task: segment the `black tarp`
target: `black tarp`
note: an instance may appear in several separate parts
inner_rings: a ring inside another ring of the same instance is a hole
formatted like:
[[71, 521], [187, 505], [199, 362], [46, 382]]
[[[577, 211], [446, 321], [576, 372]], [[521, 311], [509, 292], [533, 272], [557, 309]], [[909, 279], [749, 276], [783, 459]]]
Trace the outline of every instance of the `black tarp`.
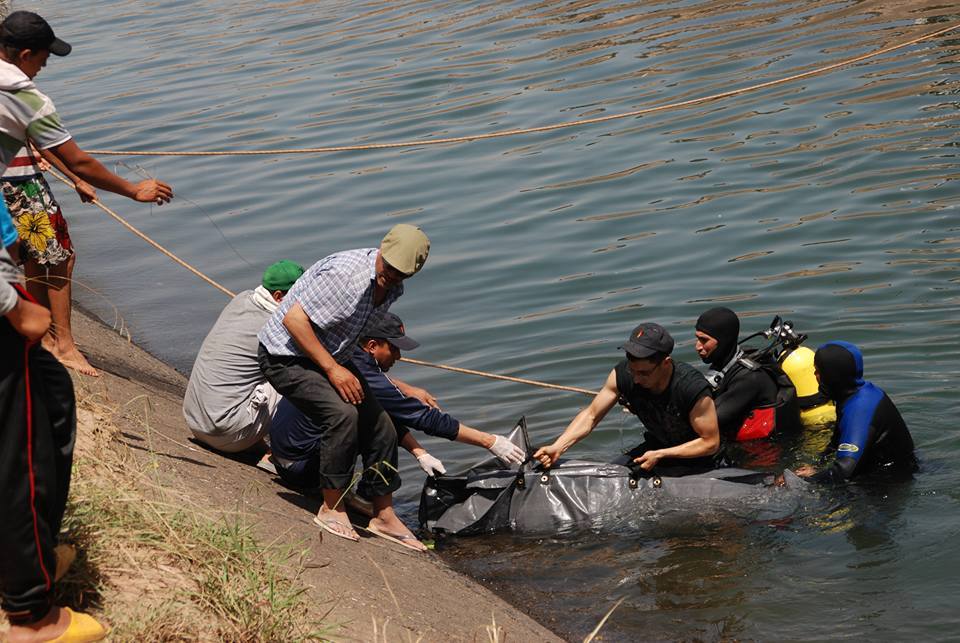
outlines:
[[[561, 459], [552, 469], [544, 470], [534, 461], [510, 467], [491, 457], [458, 474], [426, 479], [421, 496], [419, 515], [421, 525], [434, 532], [468, 535], [511, 529], [518, 532], [550, 533], [575, 527], [600, 528], [623, 523], [636, 514], [639, 507], [697, 506], [748, 502], [767, 503], [771, 494], [785, 493], [782, 488], [772, 487], [772, 474], [741, 469], [729, 468], [679, 477], [660, 477], [617, 464]], [[532, 455], [523, 418], [508, 438]], [[798, 477], [786, 472], [787, 492], [806, 486]]]

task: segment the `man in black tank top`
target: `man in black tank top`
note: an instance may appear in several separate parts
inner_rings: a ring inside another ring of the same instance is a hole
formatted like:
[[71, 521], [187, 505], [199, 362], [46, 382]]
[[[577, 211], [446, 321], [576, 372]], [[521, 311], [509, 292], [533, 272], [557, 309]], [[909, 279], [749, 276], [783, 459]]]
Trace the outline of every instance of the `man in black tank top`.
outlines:
[[602, 389], [588, 406], [579, 413], [562, 434], [550, 445], [541, 448], [533, 455], [546, 467], [552, 466], [562, 453], [589, 434], [618, 401], [641, 419], [645, 429], [644, 442], [616, 461], [622, 464], [635, 463], [645, 470], [653, 470], [662, 475], [681, 475], [714, 468], [714, 455], [718, 452], [720, 443], [717, 417], [708, 382], [698, 371], [688, 364], [673, 361], [670, 356], [675, 341], [661, 325], [647, 322], [635, 328], [622, 348], [626, 357], [610, 372]]

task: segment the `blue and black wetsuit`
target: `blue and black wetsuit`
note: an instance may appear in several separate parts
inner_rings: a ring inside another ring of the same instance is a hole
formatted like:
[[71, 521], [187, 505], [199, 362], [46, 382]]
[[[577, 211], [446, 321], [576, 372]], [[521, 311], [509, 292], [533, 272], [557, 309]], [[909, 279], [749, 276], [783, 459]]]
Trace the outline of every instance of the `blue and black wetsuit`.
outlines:
[[882, 389], [863, 379], [863, 356], [857, 347], [846, 342], [835, 341], [823, 345], [816, 352], [815, 365], [820, 377], [821, 391], [836, 402], [838, 420], [829, 449], [837, 451], [833, 465], [811, 477], [816, 482], [839, 483], [870, 473], [885, 472], [909, 473], [915, 471], [917, 467], [912, 438], [902, 417], [895, 405]]

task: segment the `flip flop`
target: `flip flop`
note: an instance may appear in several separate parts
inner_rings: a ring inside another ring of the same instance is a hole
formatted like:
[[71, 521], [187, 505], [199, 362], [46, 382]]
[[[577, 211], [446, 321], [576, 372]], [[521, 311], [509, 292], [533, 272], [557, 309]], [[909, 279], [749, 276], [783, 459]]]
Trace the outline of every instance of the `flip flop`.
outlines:
[[359, 541], [359, 537], [351, 525], [345, 524], [333, 518], [323, 518], [318, 515], [314, 517], [313, 522], [327, 532], [338, 537], [355, 542]]
[[67, 628], [64, 633], [54, 639], [50, 639], [51, 643], [85, 643], [99, 641], [106, 637], [107, 633], [106, 628], [93, 618], [85, 613], [75, 612], [68, 607], [64, 607], [68, 614], [70, 620]]
[[273, 475], [278, 475], [277, 470], [271, 455], [268, 453], [261, 458], [257, 463], [256, 467], [269, 473]]
[[381, 538], [391, 541], [411, 550], [421, 553], [427, 551], [415, 546], [413, 542], [420, 543], [419, 539], [413, 534], [392, 534], [378, 529], [372, 524], [368, 524], [367, 531]]

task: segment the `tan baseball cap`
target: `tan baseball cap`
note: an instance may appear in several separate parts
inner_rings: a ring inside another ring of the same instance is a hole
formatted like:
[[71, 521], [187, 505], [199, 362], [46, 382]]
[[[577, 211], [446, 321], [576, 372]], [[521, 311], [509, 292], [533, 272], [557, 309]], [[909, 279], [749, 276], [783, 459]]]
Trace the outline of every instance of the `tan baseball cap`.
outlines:
[[409, 276], [413, 275], [422, 268], [429, 254], [430, 242], [427, 236], [419, 227], [408, 224], [396, 224], [383, 239], [380, 246], [381, 255], [388, 264], [397, 270]]

